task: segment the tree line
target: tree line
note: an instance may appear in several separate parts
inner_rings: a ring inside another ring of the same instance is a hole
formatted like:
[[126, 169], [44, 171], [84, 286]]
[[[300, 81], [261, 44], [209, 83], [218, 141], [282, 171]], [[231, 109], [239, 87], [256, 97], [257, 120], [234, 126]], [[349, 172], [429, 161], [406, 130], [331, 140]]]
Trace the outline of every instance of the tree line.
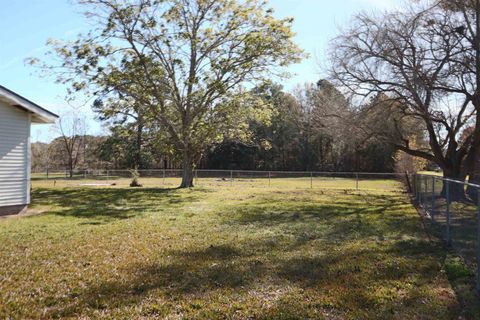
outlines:
[[[267, 82], [251, 90], [251, 103], [263, 104], [263, 109], [268, 109], [268, 118], [248, 117], [248, 138], [237, 138], [229, 137], [207, 146], [204, 154], [195, 166], [200, 169], [257, 170], [298, 171], [335, 171], [392, 172], [395, 168], [396, 151], [391, 144], [367, 135], [344, 122], [343, 118], [355, 119], [356, 122], [372, 121], [364, 112], [368, 109], [355, 110], [343, 94], [327, 80], [322, 80], [317, 83], [298, 86], [290, 93], [285, 92], [281, 85]], [[70, 130], [63, 128], [63, 134], [49, 144], [33, 144], [33, 169], [39, 171], [49, 169], [53, 170], [118, 169], [176, 169], [181, 168], [181, 160], [165, 141], [169, 137], [161, 131], [150, 127], [151, 123], [133, 117], [128, 120], [122, 117], [111, 123], [109, 136], [90, 136], [79, 130], [78, 120], [68, 122]], [[105, 109], [97, 108], [98, 115], [103, 116]]]
[[[202, 167], [283, 170], [392, 171], [395, 166], [416, 170], [429, 165], [439, 167], [447, 178], [463, 181], [468, 177], [472, 183], [480, 180], [480, 60], [480, 0], [464, 0], [412, 1], [401, 8], [382, 13], [360, 13], [332, 40], [329, 52], [329, 79], [300, 86], [288, 94], [268, 79], [283, 75], [285, 67], [307, 56], [295, 43], [291, 18], [277, 19], [265, 1], [251, 0], [239, 2], [231, 0], [78, 0], [96, 27], [71, 42], [50, 41], [51, 54], [57, 63], [46, 62], [39, 65], [69, 87], [69, 93], [94, 97], [93, 107], [100, 119], [109, 124], [111, 133], [100, 149], [104, 158], [115, 155], [108, 161], [139, 168], [160, 165], [167, 160], [183, 169], [182, 187], [193, 187], [193, 169]], [[464, 197], [463, 188], [454, 190], [456, 197]], [[32, 59], [31, 64], [39, 64], [38, 59]]]

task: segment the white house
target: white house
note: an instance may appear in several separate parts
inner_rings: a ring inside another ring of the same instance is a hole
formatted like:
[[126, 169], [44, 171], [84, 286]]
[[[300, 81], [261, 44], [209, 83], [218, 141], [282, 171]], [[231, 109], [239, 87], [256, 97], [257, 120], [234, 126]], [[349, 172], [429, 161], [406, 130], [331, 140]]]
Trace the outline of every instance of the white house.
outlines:
[[12, 91], [0, 85], [0, 215], [17, 214], [25, 211], [30, 201], [30, 182], [31, 162], [30, 139], [30, 128], [32, 123], [54, 123], [58, 116]]

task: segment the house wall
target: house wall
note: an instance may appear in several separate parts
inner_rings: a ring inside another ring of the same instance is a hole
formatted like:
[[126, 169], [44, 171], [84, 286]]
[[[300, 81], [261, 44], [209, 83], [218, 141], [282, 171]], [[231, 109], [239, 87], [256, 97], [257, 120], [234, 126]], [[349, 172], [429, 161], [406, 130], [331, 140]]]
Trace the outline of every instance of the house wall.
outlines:
[[22, 109], [8, 105], [0, 100], [0, 214], [5, 213], [15, 213], [16, 208], [21, 208], [30, 203], [30, 131], [31, 115]]

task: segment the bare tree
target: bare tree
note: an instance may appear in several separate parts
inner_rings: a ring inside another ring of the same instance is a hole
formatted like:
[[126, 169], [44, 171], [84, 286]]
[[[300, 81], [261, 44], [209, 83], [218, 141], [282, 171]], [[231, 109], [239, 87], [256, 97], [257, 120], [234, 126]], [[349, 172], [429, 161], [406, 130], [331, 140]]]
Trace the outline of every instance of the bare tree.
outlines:
[[[417, 5], [407, 10], [379, 15], [360, 14], [354, 20], [352, 27], [334, 40], [331, 52], [332, 65], [331, 74], [337, 83], [351, 92], [357, 97], [372, 99], [382, 94], [381, 104], [387, 111], [397, 135], [396, 139], [391, 141], [397, 149], [435, 163], [443, 170], [445, 177], [461, 180], [465, 179], [467, 171], [465, 160], [471, 151], [473, 135], [461, 140], [459, 138], [467, 126], [475, 122], [475, 111], [471, 104], [471, 99], [453, 90], [445, 90], [455, 79], [457, 65], [454, 57], [460, 57], [464, 50], [460, 44], [462, 40], [452, 23], [451, 16], [436, 7], [424, 7]], [[412, 143], [411, 136], [404, 134], [403, 123], [422, 123], [419, 128], [428, 142], [428, 149], [420, 148]], [[457, 194], [460, 198], [464, 191], [458, 190]]]
[[[450, 27], [453, 30], [452, 35], [457, 41], [457, 54], [451, 56], [449, 61], [451, 66], [452, 74], [450, 79], [439, 85], [436, 89], [460, 96], [467, 102], [471, 104], [475, 111], [475, 124], [471, 125], [469, 141], [471, 141], [472, 146], [465, 164], [469, 175], [469, 181], [475, 183], [480, 183], [480, 0], [440, 0], [435, 3], [430, 11], [434, 11], [448, 19]], [[474, 188], [468, 187], [467, 192], [473, 200], [477, 198], [477, 192]]]
[[63, 162], [69, 173], [69, 177], [72, 178], [75, 170], [82, 156], [83, 144], [86, 133], [86, 119], [73, 115], [62, 116], [59, 120], [56, 127], [60, 135], [59, 139], [62, 151], [61, 155]]

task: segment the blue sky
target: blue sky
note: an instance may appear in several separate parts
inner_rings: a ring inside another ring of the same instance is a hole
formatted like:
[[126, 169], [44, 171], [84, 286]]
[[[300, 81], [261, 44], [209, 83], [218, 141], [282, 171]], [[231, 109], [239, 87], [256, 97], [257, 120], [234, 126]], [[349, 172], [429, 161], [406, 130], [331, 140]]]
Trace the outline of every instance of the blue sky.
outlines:
[[[29, 57], [42, 58], [46, 48], [45, 44], [49, 38], [60, 39], [72, 39], [80, 32], [84, 32], [90, 29], [89, 23], [80, 13], [80, 8], [75, 6], [72, 0], [17, 0], [13, 1], [2, 1], [2, 18], [0, 22], [0, 84], [61, 115], [72, 111], [71, 107], [64, 102], [65, 88], [54, 83], [54, 79], [40, 77], [33, 67], [25, 65], [24, 60]], [[294, 29], [297, 34], [296, 41], [311, 57], [300, 64], [292, 66], [289, 71], [295, 74], [291, 79], [282, 81], [288, 91], [299, 83], [318, 80], [323, 76], [320, 65], [324, 62], [329, 40], [334, 37], [339, 27], [345, 25], [353, 14], [361, 10], [381, 10], [391, 8], [397, 0], [269, 0], [270, 5], [275, 11], [278, 17], [290, 16], [295, 18]], [[41, 125], [32, 127], [32, 141], [48, 141], [57, 135], [55, 129], [50, 126]], [[101, 134], [106, 132], [86, 105], [73, 111], [80, 114], [85, 114], [88, 119], [88, 128], [90, 133]]]

